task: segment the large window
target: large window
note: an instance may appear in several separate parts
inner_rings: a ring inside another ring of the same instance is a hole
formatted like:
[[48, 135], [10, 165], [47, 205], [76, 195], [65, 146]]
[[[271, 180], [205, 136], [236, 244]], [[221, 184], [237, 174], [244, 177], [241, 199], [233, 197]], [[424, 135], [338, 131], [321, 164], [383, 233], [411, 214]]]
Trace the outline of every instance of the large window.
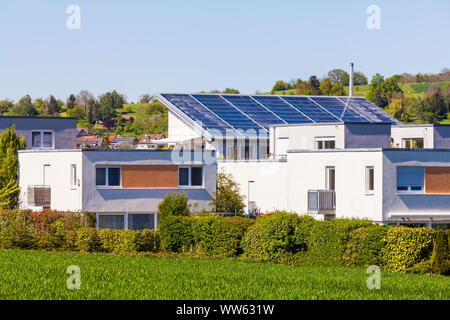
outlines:
[[128, 214], [128, 230], [133, 230], [154, 229], [155, 225], [155, 214]]
[[397, 192], [404, 193], [423, 193], [424, 187], [424, 167], [397, 167]]
[[96, 186], [103, 187], [120, 187], [120, 168], [118, 167], [97, 167], [96, 170]]
[[101, 229], [124, 229], [124, 215], [122, 214], [109, 214], [107, 215], [103, 214], [99, 214], [98, 217], [98, 228]]
[[199, 187], [203, 186], [203, 168], [201, 167], [180, 167], [179, 170], [179, 186], [182, 187]]
[[405, 138], [402, 140], [403, 148], [412, 149], [420, 149], [424, 148], [424, 139], [422, 138]]
[[32, 148], [41, 149], [50, 149], [54, 148], [53, 137], [53, 132], [51, 131], [32, 131]]

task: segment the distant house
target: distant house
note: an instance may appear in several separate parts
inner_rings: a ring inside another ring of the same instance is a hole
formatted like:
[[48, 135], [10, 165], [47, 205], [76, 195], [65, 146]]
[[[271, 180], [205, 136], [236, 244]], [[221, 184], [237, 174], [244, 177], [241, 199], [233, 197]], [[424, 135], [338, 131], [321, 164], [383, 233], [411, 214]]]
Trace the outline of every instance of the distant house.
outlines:
[[77, 128], [77, 138], [84, 137], [84, 136], [88, 136], [88, 128]]
[[135, 137], [127, 137], [115, 136], [111, 141], [110, 147], [113, 149], [134, 149], [136, 146], [138, 142], [137, 138]]
[[18, 136], [23, 136], [27, 144], [27, 149], [71, 149], [76, 147], [76, 138], [77, 134], [76, 123], [76, 118], [58, 117], [32, 117], [10, 116], [0, 116], [0, 132], [12, 127], [14, 125]]
[[137, 149], [154, 149], [158, 148], [158, 145], [164, 146], [155, 142], [158, 140], [164, 139], [166, 138], [164, 134], [145, 134], [138, 142]]
[[77, 138], [77, 148], [92, 148], [97, 149], [102, 148], [104, 147], [104, 143], [103, 138], [94, 136], [84, 136]]

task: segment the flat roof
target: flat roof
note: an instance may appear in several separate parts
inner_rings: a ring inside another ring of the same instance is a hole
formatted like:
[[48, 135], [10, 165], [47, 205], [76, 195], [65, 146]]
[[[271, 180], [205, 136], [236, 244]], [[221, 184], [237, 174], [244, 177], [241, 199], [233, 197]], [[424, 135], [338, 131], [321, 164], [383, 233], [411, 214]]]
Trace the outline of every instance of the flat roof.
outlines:
[[[178, 152], [182, 150], [178, 149], [107, 149], [85, 148], [78, 148], [76, 149], [35, 149], [19, 150], [18, 153], [23, 153], [56, 152], [171, 152], [173, 151]], [[209, 149], [203, 150], [183, 150], [185, 152], [214, 152], [217, 150]]]
[[290, 153], [315, 153], [336, 152], [450, 152], [450, 149], [418, 149], [396, 148], [350, 148], [348, 149], [293, 149], [289, 149], [285, 152]]

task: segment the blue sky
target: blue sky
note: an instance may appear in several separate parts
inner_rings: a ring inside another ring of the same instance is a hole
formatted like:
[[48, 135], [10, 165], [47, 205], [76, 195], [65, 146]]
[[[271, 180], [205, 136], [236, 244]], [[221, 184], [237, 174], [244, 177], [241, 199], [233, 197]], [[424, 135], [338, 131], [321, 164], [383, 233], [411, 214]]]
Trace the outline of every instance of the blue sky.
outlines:
[[[253, 93], [257, 90], [268, 91], [278, 79], [307, 78], [311, 75], [323, 76], [332, 68], [347, 69], [349, 62], [354, 61], [356, 70], [360, 70], [370, 77], [377, 72], [387, 76], [397, 73], [438, 72], [445, 67], [450, 67], [450, 43], [448, 33], [450, 29], [450, 0], [412, 1], [379, 1], [375, 0], [335, 1], [312, 1], [196, 0], [132, 1], [74, 0], [66, 1], [56, 0], [24, 1], [0, 0], [0, 99], [8, 98], [16, 100], [27, 93], [36, 98], [52, 94], [62, 99], [85, 88], [97, 95], [115, 89], [135, 102], [141, 93], [172, 92], [192, 92], [233, 87], [244, 93]], [[370, 30], [366, 27], [367, 7], [373, 4], [381, 8], [381, 30]], [[66, 9], [71, 3], [81, 8], [81, 30], [68, 30]]]

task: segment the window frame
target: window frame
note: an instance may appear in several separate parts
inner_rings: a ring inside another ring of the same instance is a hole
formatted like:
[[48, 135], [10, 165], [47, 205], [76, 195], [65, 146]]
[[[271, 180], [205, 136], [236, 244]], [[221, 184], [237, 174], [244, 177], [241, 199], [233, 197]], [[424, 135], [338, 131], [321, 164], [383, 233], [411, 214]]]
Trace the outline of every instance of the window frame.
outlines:
[[[122, 187], [121, 166], [114, 166], [102, 165], [98, 165], [100, 166], [95, 166], [95, 184], [97, 189], [118, 189], [122, 188]], [[109, 169], [111, 168], [115, 168], [119, 169], [119, 185], [117, 186], [110, 186], [109, 183]], [[99, 169], [106, 169], [105, 172], [105, 185], [97, 185], [97, 183], [96, 179], [97, 175], [96, 170]]]
[[[318, 137], [314, 137], [314, 146], [315, 150], [332, 150], [336, 149], [336, 137], [334, 136], [316, 136]], [[325, 148], [325, 144], [328, 142], [333, 142], [334, 144], [334, 148]], [[323, 144], [322, 145], [322, 148], [319, 148], [319, 143]]]
[[[194, 165], [190, 166], [179, 166], [178, 169], [178, 174], [179, 176], [180, 169], [188, 169], [188, 184], [186, 185], [180, 185], [180, 181], [178, 181], [178, 188], [181, 189], [204, 189], [205, 181], [204, 166], [197, 165]], [[193, 186], [192, 183], [192, 168], [201, 168], [202, 176], [201, 178], [202, 184], [198, 186], [197, 185]]]
[[[365, 194], [368, 195], [374, 195], [375, 193], [375, 173], [374, 166], [366, 166], [365, 169]], [[371, 177], [372, 179], [372, 189], [370, 189], [371, 180], [370, 182]], [[372, 170], [372, 176], [371, 173], [370, 173]]]
[[[402, 138], [402, 148], [407, 149], [421, 149], [425, 148], [425, 139], [422, 137], [418, 137], [414, 138]], [[414, 141], [419, 141], [417, 140], [422, 140], [422, 148], [415, 148], [413, 147]], [[410, 145], [410, 147], [407, 147], [407, 143], [411, 144]]]
[[[55, 133], [53, 130], [47, 129], [37, 129], [31, 131], [31, 149], [39, 150], [43, 149], [48, 150], [55, 149]], [[44, 133], [51, 133], [52, 141], [52, 143], [51, 147], [45, 147], [43, 146], [44, 138]], [[38, 147], [33, 146], [33, 133], [40, 133], [40, 146]]]

